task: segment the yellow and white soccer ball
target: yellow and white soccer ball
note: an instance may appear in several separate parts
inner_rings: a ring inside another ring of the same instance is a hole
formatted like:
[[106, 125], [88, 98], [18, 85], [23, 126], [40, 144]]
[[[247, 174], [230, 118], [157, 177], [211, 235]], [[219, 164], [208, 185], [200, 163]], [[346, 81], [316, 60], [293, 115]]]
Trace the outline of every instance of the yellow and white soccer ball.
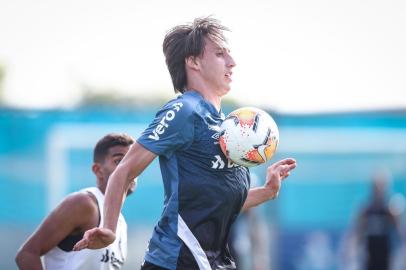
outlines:
[[237, 164], [247, 167], [252, 167], [262, 164], [271, 159], [275, 152], [279, 141], [279, 133], [277, 125], [271, 116], [266, 112], [260, 109], [252, 107], [244, 107], [235, 110], [228, 115], [221, 125], [221, 131], [219, 141], [223, 153], [232, 161]]

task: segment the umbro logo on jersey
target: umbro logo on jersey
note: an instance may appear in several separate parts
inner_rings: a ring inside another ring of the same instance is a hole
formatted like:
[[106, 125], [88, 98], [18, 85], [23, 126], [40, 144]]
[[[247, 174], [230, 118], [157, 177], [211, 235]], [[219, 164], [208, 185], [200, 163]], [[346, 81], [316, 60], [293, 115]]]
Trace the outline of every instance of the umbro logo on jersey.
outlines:
[[220, 137], [220, 133], [218, 132], [215, 133], [210, 137], [216, 140], [215, 143], [215, 144], [218, 143], [219, 137]]
[[159, 123], [156, 127], [148, 137], [148, 138], [152, 139], [156, 141], [160, 139], [160, 135], [162, 135], [168, 127], [168, 122], [172, 121], [175, 117], [176, 116], [176, 112], [178, 112], [183, 105], [184, 104], [179, 102], [172, 105], [172, 109], [166, 112], [165, 116], [161, 119]]

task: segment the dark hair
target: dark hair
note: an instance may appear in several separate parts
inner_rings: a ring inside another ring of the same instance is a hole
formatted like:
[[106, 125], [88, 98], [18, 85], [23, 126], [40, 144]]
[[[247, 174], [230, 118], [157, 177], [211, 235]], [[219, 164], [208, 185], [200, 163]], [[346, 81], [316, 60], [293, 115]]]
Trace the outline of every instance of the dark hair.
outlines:
[[94, 149], [93, 156], [93, 162], [102, 162], [108, 153], [109, 149], [115, 146], [128, 146], [134, 143], [134, 141], [129, 135], [122, 133], [124, 134], [115, 133], [111, 133], [106, 135], [98, 141]]
[[185, 90], [187, 82], [185, 66], [185, 59], [191, 56], [200, 56], [204, 53], [205, 39], [207, 37], [214, 41], [226, 41], [222, 31], [230, 31], [225, 26], [221, 25], [219, 21], [210, 17], [203, 17], [201, 18], [196, 18], [193, 23], [183, 25], [179, 25], [171, 29], [165, 36], [163, 44], [163, 52], [165, 56], [166, 62], [172, 81], [175, 92], [179, 92], [183, 93]]

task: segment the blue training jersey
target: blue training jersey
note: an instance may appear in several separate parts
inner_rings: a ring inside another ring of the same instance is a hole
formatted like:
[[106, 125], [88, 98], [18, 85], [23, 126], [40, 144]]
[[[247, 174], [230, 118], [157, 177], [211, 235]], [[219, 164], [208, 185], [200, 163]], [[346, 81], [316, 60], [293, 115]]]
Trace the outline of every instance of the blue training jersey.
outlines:
[[156, 114], [156, 118], [136, 141], [147, 149], [159, 156], [160, 167], [164, 185], [164, 207], [162, 215], [158, 223], [155, 227], [146, 253], [145, 260], [158, 266], [170, 269], [235, 269], [235, 264], [228, 250], [227, 241], [230, 228], [240, 211], [247, 196], [250, 180], [248, 169], [228, 161], [222, 152], [218, 141], [220, 125], [224, 119], [223, 113], [219, 112], [197, 92], [191, 90], [169, 102]]

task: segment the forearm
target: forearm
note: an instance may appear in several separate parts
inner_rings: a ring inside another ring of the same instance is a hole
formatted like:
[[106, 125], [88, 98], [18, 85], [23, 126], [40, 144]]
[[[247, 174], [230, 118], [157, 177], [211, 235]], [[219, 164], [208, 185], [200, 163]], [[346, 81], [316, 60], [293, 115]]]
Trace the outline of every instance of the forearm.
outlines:
[[37, 255], [30, 253], [26, 251], [20, 251], [15, 259], [15, 261], [17, 265], [20, 270], [43, 270], [41, 260], [39, 255]]
[[276, 194], [270, 193], [269, 190], [263, 187], [254, 187], [256, 188], [251, 188], [248, 193], [246, 200], [243, 206], [241, 211], [244, 211], [252, 207], [254, 207], [258, 205], [274, 198]]
[[104, 228], [110, 229], [111, 231], [115, 232], [119, 215], [130, 183], [152, 162], [156, 155], [143, 147], [142, 145], [135, 143], [115, 170], [111, 175], [109, 179], [105, 195], [104, 212]]
[[121, 211], [122, 205], [124, 201], [128, 186], [131, 180], [129, 179], [125, 170], [118, 170], [116, 169], [110, 177], [107, 187], [105, 195], [104, 210], [104, 228], [110, 229], [111, 231], [115, 232], [116, 230], [118, 218]]

